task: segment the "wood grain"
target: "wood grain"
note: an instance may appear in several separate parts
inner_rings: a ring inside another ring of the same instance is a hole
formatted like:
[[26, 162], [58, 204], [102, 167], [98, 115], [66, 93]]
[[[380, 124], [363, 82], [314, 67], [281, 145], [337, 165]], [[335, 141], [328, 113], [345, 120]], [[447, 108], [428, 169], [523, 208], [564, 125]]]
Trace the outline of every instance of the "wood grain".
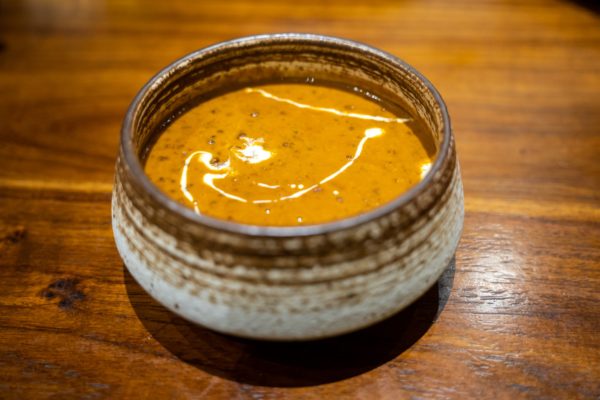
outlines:
[[[406, 398], [595, 398], [600, 396], [600, 112], [600, 18], [595, 7], [577, 1], [370, 1], [361, 5], [341, 0], [292, 2], [235, 0], [231, 2], [1, 1], [0, 10], [0, 398], [224, 398], [228, 399], [325, 398], [395, 399]], [[400, 56], [428, 76], [444, 96], [451, 113], [464, 180], [467, 211], [464, 234], [454, 261], [440, 282], [411, 308], [371, 329], [323, 342], [296, 344], [261, 343], [224, 336], [194, 326], [173, 315], [149, 298], [127, 273], [116, 252], [110, 226], [110, 198], [120, 122], [133, 95], [155, 72], [176, 58], [211, 43], [243, 35], [279, 31], [317, 32], [360, 40]]]

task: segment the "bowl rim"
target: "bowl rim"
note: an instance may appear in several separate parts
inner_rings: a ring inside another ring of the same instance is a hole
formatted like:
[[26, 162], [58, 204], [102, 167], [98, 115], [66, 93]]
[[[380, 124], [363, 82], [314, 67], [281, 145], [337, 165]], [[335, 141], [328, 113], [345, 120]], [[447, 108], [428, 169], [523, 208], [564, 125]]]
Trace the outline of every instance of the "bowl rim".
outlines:
[[[131, 178], [159, 205], [192, 222], [220, 231], [246, 236], [282, 238], [322, 235], [355, 227], [380, 218], [413, 200], [429, 186], [436, 172], [440, 170], [449, 155], [452, 141], [450, 119], [446, 106], [441, 96], [432, 83], [417, 70], [401, 59], [389, 53], [357, 41], [327, 35], [303, 33], [275, 33], [246, 36], [217, 43], [190, 53], [174, 61], [154, 75], [138, 92], [130, 104], [121, 127], [120, 150], [125, 163], [131, 172]], [[184, 67], [194, 59], [201, 58], [216, 52], [261, 43], [268, 45], [274, 43], [308, 43], [336, 45], [351, 51], [366, 53], [377, 58], [396, 64], [415, 76], [431, 93], [440, 109], [443, 123], [442, 142], [435, 160], [425, 177], [418, 183], [386, 203], [365, 212], [337, 220], [315, 224], [296, 226], [271, 226], [253, 225], [224, 220], [198, 213], [173, 199], [159, 189], [146, 174], [134, 148], [133, 141], [133, 122], [144, 98], [172, 72]]]

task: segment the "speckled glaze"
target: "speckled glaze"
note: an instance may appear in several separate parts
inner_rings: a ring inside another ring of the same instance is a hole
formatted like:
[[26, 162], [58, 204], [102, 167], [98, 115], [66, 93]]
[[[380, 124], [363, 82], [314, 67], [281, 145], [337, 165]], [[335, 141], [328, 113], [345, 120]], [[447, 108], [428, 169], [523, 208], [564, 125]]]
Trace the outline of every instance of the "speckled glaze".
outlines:
[[[453, 256], [459, 240], [463, 223], [463, 191], [449, 119], [442, 98], [424, 77], [398, 58], [363, 44], [337, 38], [303, 34], [275, 34], [248, 37], [225, 42], [195, 52], [173, 63], [150, 80], [133, 101], [124, 120], [112, 202], [114, 235], [118, 250], [131, 274], [148, 293], [170, 310], [194, 322], [221, 332], [247, 337], [277, 340], [300, 340], [326, 337], [356, 330], [386, 318], [410, 304], [435, 283]], [[234, 88], [280, 79], [301, 81], [313, 79], [360, 87], [407, 108], [430, 128], [438, 147], [438, 157], [423, 181], [391, 202], [361, 215], [325, 224], [293, 227], [273, 227], [244, 225], [199, 215], [160, 192], [144, 174], [141, 160], [153, 139], [170, 116], [175, 115], [192, 101]]]

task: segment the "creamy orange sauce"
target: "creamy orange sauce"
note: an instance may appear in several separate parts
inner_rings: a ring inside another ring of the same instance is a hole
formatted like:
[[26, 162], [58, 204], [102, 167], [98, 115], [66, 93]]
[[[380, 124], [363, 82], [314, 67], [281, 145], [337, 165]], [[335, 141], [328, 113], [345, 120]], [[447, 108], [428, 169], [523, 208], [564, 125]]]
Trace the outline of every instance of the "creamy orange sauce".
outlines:
[[409, 115], [397, 116], [386, 110], [378, 103], [352, 93], [327, 87], [299, 84], [279, 84], [247, 88], [222, 95], [200, 104], [188, 111], [166, 128], [152, 148], [146, 161], [145, 172], [156, 185], [170, 196], [201, 214], [246, 224], [282, 226], [328, 222], [359, 214], [388, 202], [421, 180], [433, 161], [413, 130]]

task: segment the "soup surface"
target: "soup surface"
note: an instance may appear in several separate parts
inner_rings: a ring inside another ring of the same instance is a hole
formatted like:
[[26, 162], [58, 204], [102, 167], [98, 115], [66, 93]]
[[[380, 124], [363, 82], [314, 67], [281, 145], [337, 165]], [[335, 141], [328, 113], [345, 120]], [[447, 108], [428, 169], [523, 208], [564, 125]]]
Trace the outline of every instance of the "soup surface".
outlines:
[[199, 213], [221, 219], [254, 225], [287, 226], [328, 222], [365, 212], [390, 201], [420, 181], [430, 167], [433, 154], [428, 154], [409, 115], [393, 114], [377, 102], [343, 90], [307, 84], [275, 84], [248, 88], [224, 94], [200, 104], [188, 111], [169, 125], [157, 140], [147, 157], [145, 169], [151, 180], [168, 195]]

